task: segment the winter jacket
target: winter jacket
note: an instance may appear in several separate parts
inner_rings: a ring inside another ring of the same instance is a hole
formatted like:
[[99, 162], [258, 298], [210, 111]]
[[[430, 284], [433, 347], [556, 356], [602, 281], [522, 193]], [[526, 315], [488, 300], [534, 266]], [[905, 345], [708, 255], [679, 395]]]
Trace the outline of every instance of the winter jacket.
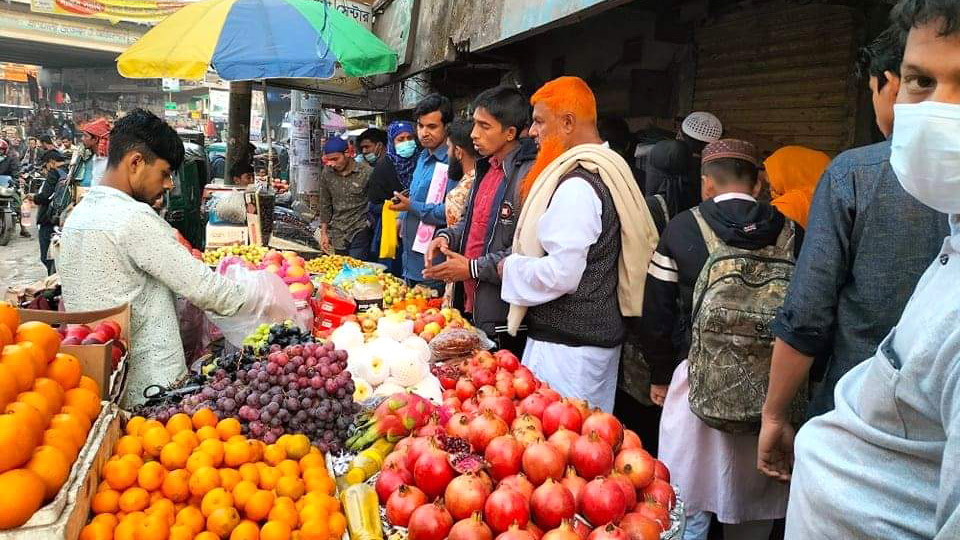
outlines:
[[[501, 300], [500, 292], [501, 284], [497, 269], [498, 262], [510, 254], [520, 207], [518, 199], [519, 186], [536, 159], [538, 149], [533, 139], [519, 139], [519, 146], [504, 159], [504, 177], [490, 210], [497, 213], [488, 222], [485, 254], [470, 263], [471, 278], [477, 283], [473, 315], [474, 324], [492, 337], [499, 332], [504, 332], [509, 305]], [[463, 253], [470, 232], [476, 191], [490, 167], [489, 157], [477, 161], [475, 181], [469, 195], [465, 216], [454, 226], [438, 231], [435, 236], [445, 236], [454, 251]], [[455, 290], [458, 307], [462, 307], [463, 287], [458, 283]]]

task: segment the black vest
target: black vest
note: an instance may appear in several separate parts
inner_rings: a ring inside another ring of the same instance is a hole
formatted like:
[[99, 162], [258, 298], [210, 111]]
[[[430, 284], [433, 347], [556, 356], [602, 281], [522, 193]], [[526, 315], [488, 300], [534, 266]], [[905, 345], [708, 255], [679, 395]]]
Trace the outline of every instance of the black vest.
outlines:
[[573, 346], [592, 346], [609, 348], [621, 345], [624, 334], [624, 325], [618, 302], [618, 267], [621, 250], [621, 224], [610, 192], [599, 176], [579, 167], [563, 177], [561, 183], [572, 177], [584, 178], [593, 188], [602, 202], [602, 230], [597, 242], [588, 249], [586, 267], [577, 290], [545, 304], [529, 308], [526, 319], [530, 337], [536, 340]]

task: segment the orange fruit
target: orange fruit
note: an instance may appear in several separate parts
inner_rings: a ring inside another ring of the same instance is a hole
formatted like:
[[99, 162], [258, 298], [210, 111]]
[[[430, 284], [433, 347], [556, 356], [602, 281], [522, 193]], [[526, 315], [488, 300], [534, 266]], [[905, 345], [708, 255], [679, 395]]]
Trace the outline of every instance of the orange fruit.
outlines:
[[34, 446], [28, 442], [36, 440], [28, 423], [24, 418], [14, 414], [5, 414], [0, 416], [0, 465], [0, 471], [6, 471], [21, 466], [30, 459]]
[[118, 458], [127, 462], [134, 466], [137, 470], [138, 469], [143, 466], [144, 462], [143, 458], [139, 456], [132, 454], [121, 456]]
[[199, 469], [205, 467], [214, 467], [214, 459], [208, 454], [199, 450], [193, 452], [188, 458], [186, 464], [186, 469], [192, 473], [196, 472]]
[[215, 439], [219, 440], [219, 433], [214, 426], [207, 426], [205, 425], [197, 430], [196, 434], [199, 440], [202, 441], [208, 439]]
[[237, 470], [229, 468], [223, 468], [219, 470], [221, 487], [228, 491], [232, 491], [235, 486], [242, 480], [240, 474]]
[[299, 499], [305, 492], [305, 486], [303, 481], [297, 477], [287, 476], [282, 476], [278, 481], [275, 490], [277, 495], [283, 497], [289, 497], [294, 500]]
[[53, 360], [59, 348], [61, 340], [59, 333], [48, 324], [37, 321], [29, 321], [21, 324], [17, 327], [15, 338], [17, 343], [24, 342], [31, 342], [40, 347], [45, 354], [48, 362]]
[[19, 393], [16, 400], [30, 405], [37, 409], [46, 420], [48, 422], [56, 412], [47, 401], [47, 399], [40, 393], [33, 391], [27, 391]]
[[150, 499], [150, 494], [142, 488], [136, 486], [127, 488], [121, 495], [118, 502], [121, 510], [128, 513], [143, 510], [148, 506]]
[[137, 540], [168, 540], [170, 528], [166, 515], [147, 515], [139, 524], [137, 528], [136, 535]]
[[20, 325], [19, 311], [16, 306], [8, 302], [4, 301], [0, 303], [0, 324], [4, 324], [9, 330], [15, 331]]
[[122, 459], [113, 461], [109, 461], [104, 465], [103, 472], [103, 478], [109, 484], [111, 488], [118, 491], [122, 491], [132, 486], [137, 482], [138, 474], [138, 468], [128, 461]]
[[0, 407], [4, 407], [15, 400], [17, 394], [19, 389], [19, 384], [13, 370], [6, 364], [0, 363]]
[[120, 521], [114, 531], [114, 540], [136, 540], [137, 530], [139, 523], [142, 519], [132, 519], [128, 516]]
[[328, 524], [326, 520], [318, 519], [304, 522], [300, 528], [300, 536], [301, 540], [329, 540], [330, 533]]
[[45, 500], [50, 500], [54, 498], [69, 476], [71, 464], [60, 450], [51, 446], [39, 446], [34, 452], [29, 462], [25, 465], [26, 469], [33, 471], [43, 481], [45, 488]]
[[163, 466], [168, 470], [180, 469], [185, 467], [190, 454], [187, 449], [177, 442], [171, 441], [162, 448], [159, 458]]
[[201, 441], [197, 447], [197, 450], [206, 454], [212, 458], [212, 466], [218, 467], [223, 463], [224, 455], [224, 443], [217, 439], [212, 438]]
[[221, 440], [226, 441], [231, 437], [242, 434], [242, 426], [238, 420], [234, 418], [227, 418], [222, 420], [217, 423], [216, 428], [220, 436]]
[[176, 503], [183, 502], [187, 500], [190, 496], [189, 484], [190, 474], [186, 469], [177, 469], [168, 473], [165, 477], [161, 486], [161, 490], [165, 497]]
[[199, 508], [192, 506], [186, 506], [177, 513], [175, 523], [180, 525], [184, 525], [191, 529], [193, 534], [197, 534], [204, 530], [206, 525], [206, 519]]
[[256, 464], [250, 463], [246, 463], [237, 468], [240, 474], [242, 479], [251, 482], [256, 485], [259, 485], [259, 469]]
[[239, 513], [236, 508], [230, 508], [222, 508], [214, 511], [207, 519], [207, 530], [217, 535], [220, 539], [227, 539], [241, 521]]
[[210, 408], [201, 408], [194, 413], [191, 420], [192, 420], [193, 429], [200, 430], [203, 426], [216, 427], [218, 419], [215, 413]]
[[211, 490], [220, 486], [220, 479], [218, 471], [212, 467], [201, 467], [194, 472], [190, 478], [189, 483], [190, 494], [201, 497]]
[[278, 497], [275, 502], [268, 516], [268, 521], [276, 521], [284, 523], [291, 529], [295, 529], [299, 522], [299, 517], [298, 512], [293, 501], [286, 497]]
[[125, 427], [125, 431], [127, 435], [136, 436], [139, 434], [139, 430], [146, 421], [145, 417], [139, 416], [133, 416], [127, 423]]
[[188, 526], [184, 525], [175, 525], [170, 528], [168, 540], [192, 540], [194, 537], [194, 532]]
[[257, 485], [247, 480], [242, 480], [233, 488], [232, 493], [235, 504], [238, 508], [243, 508], [252, 496], [254, 494], [258, 491]]
[[310, 452], [311, 448], [311, 444], [309, 438], [302, 434], [296, 434], [289, 437], [283, 444], [290, 459], [299, 460]]
[[41, 377], [34, 380], [33, 390], [41, 394], [46, 398], [52, 409], [59, 410], [64, 406], [64, 391], [60, 385], [52, 379]]
[[172, 435], [185, 430], [194, 430], [190, 416], [183, 413], [177, 413], [170, 417], [165, 426], [170, 434]]
[[76, 388], [80, 388], [88, 390], [95, 394], [100, 395], [101, 390], [99, 384], [92, 378], [86, 375], [82, 375], [78, 384]]
[[163, 497], [162, 492], [157, 491], [151, 495], [151, 499], [157, 499], [151, 501], [151, 504], [145, 512], [148, 515], [162, 515], [168, 520], [168, 526], [172, 526], [175, 522], [175, 507], [173, 502]]
[[17, 415], [21, 422], [26, 424], [31, 434], [35, 437], [34, 442], [40, 442], [43, 432], [46, 428], [46, 420], [40, 412], [32, 406], [18, 401], [13, 401], [4, 408], [5, 413]]
[[76, 460], [80, 449], [75, 443], [70, 433], [62, 429], [53, 428], [47, 430], [42, 433], [42, 438], [41, 445], [52, 446], [60, 450], [68, 461], [72, 463]]
[[119, 439], [114, 448], [114, 455], [120, 455], [133, 454], [138, 456], [142, 456], [142, 443], [138, 437], [129, 435], [125, 435]]
[[235, 440], [224, 444], [224, 456], [223, 461], [226, 466], [235, 468], [252, 461], [252, 453], [251, 446], [245, 441]]
[[116, 527], [119, 522], [118, 517], [113, 513], [103, 513], [95, 516], [90, 522], [101, 522], [106, 524], [110, 527], [111, 531]]
[[164, 445], [170, 442], [170, 435], [164, 427], [154, 427], [147, 430], [142, 436], [142, 441], [144, 448], [144, 453], [149, 456], [158, 457]]
[[95, 494], [91, 502], [91, 509], [95, 514], [116, 513], [119, 509], [119, 500], [120, 494], [118, 491], [111, 489], [105, 490]]
[[337, 512], [329, 517], [328, 523], [329, 533], [332, 538], [341, 538], [346, 530], [347, 524], [344, 514]]
[[278, 482], [283, 476], [279, 469], [271, 467], [266, 467], [260, 471], [260, 488], [268, 490], [272, 490], [276, 487]]
[[260, 532], [257, 523], [249, 520], [244, 520], [234, 528], [230, 535], [230, 540], [259, 540], [259, 534]]
[[0, 350], [4, 347], [15, 343], [14, 338], [15, 334], [11, 329], [4, 324], [0, 323]]
[[82, 366], [79, 361], [75, 356], [63, 353], [57, 354], [51, 363], [47, 366], [47, 376], [52, 379], [56, 380], [63, 388], [66, 391], [76, 388], [80, 381], [82, 374]]
[[145, 433], [151, 429], [156, 427], [165, 428], [165, 425], [154, 419], [148, 419], [141, 425], [137, 435], [142, 437]]
[[314, 468], [323, 468], [325, 471], [325, 461], [322, 455], [318, 453], [312, 453], [312, 452], [300, 459], [299, 464], [301, 471], [307, 471]]
[[112, 540], [115, 532], [111, 526], [103, 522], [91, 522], [83, 527], [79, 536], [79, 540]]
[[260, 521], [267, 518], [273, 506], [275, 498], [273, 492], [265, 490], [259, 490], [246, 501], [243, 507], [244, 513], [247, 518], [256, 521]]
[[44, 497], [45, 486], [43, 480], [33, 472], [26, 469], [14, 469], [0, 474], [0, 526], [0, 530], [4, 530], [18, 527], [26, 522], [39, 509]]
[[92, 421], [98, 417], [101, 407], [101, 402], [99, 394], [94, 393], [89, 390], [80, 388], [76, 388], [65, 391], [64, 404], [68, 406], [75, 407], [82, 411]]
[[306, 484], [307, 491], [312, 492], [319, 492], [329, 494], [333, 493], [335, 488], [335, 484], [325, 469], [311, 469], [304, 473], [303, 478]]
[[139, 486], [148, 491], [154, 491], [160, 489], [167, 472], [159, 462], [152, 461], [144, 464], [139, 471], [137, 481]]
[[193, 540], [218, 540], [220, 537], [213, 533], [205, 530], [195, 536]]
[[289, 540], [292, 530], [290, 525], [284, 521], [271, 519], [271, 520], [264, 524], [260, 531], [260, 540]]
[[281, 472], [285, 476], [300, 477], [301, 471], [298, 462], [293, 460], [288, 459], [282, 461], [277, 467]]
[[251, 461], [258, 462], [263, 460], [263, 456], [266, 446], [266, 444], [259, 440], [253, 439], [249, 439], [248, 442], [250, 446], [251, 450]]
[[299, 511], [298, 514], [300, 525], [312, 521], [322, 521], [326, 522], [329, 516], [329, 512], [325, 509], [323, 505], [306, 503]]
[[16, 380], [18, 392], [22, 392], [30, 389], [36, 376], [35, 374], [34, 359], [33, 355], [24, 348], [17, 345], [8, 345], [3, 348], [0, 357], [0, 361], [11, 370]]
[[225, 508], [234, 507], [234, 500], [232, 494], [220, 487], [211, 490], [203, 496], [201, 504], [201, 511], [204, 517], [208, 517], [216, 510], [220, 508]]
[[85, 427], [83, 422], [88, 422], [85, 417], [76, 414], [72, 415], [68, 414], [56, 414], [51, 419], [49, 425], [49, 429], [59, 429], [69, 433], [73, 439], [78, 448], [82, 448], [85, 444], [89, 427]]
[[26, 349], [32, 356], [35, 369], [35, 377], [45, 377], [48, 366], [48, 360], [44, 351], [43, 348], [31, 342], [22, 342], [17, 344], [19, 346]]
[[172, 435], [172, 441], [178, 443], [188, 450], [188, 452], [192, 452], [200, 443], [199, 439], [193, 431], [182, 431]]
[[149, 504], [151, 506], [160, 501], [165, 499], [163, 492], [158, 490], [150, 493], [150, 497]]

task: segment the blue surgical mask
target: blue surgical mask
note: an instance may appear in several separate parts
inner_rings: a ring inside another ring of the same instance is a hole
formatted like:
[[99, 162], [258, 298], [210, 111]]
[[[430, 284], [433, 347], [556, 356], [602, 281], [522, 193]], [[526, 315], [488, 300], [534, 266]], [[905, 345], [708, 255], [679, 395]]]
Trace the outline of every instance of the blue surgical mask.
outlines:
[[361, 154], [357, 154], [354, 159], [357, 164], [363, 164], [364, 162], [364, 156]]
[[366, 153], [362, 155], [366, 162], [371, 165], [375, 165], [378, 159], [378, 157], [376, 153]]
[[401, 157], [405, 158], [409, 158], [413, 156], [416, 150], [416, 141], [410, 140], [396, 144], [396, 153]]

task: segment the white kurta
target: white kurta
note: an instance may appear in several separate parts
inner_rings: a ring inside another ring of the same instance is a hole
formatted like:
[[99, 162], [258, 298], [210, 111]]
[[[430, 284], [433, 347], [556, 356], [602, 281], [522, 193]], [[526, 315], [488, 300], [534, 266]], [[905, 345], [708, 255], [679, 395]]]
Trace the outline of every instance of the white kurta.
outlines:
[[[529, 307], [544, 304], [577, 290], [587, 263], [587, 257], [590, 247], [597, 242], [602, 231], [602, 203], [594, 190], [586, 180], [579, 178], [569, 178], [558, 187], [549, 206], [538, 223], [538, 238], [546, 253], [542, 258], [510, 255], [504, 262], [501, 296], [505, 302]], [[562, 395], [586, 400], [607, 412], [612, 412], [616, 393], [618, 365], [621, 347], [607, 348], [587, 346], [577, 347], [540, 341], [530, 338], [527, 343], [522, 363]]]

